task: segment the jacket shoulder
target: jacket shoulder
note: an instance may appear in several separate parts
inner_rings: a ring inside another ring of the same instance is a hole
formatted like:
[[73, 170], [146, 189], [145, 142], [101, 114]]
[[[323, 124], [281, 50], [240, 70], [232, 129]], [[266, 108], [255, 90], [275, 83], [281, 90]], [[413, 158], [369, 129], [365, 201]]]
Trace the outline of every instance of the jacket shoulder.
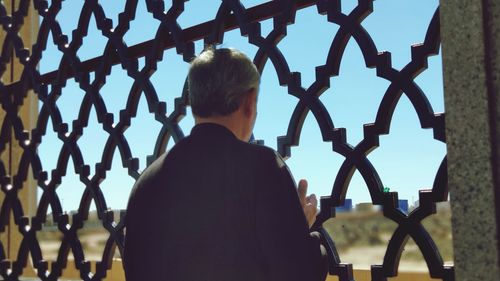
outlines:
[[279, 169], [286, 166], [285, 162], [278, 152], [271, 148], [266, 146], [241, 142], [241, 146], [243, 146], [246, 153], [245, 159], [254, 159], [258, 161], [264, 161], [260, 163], [269, 163], [276, 164]]

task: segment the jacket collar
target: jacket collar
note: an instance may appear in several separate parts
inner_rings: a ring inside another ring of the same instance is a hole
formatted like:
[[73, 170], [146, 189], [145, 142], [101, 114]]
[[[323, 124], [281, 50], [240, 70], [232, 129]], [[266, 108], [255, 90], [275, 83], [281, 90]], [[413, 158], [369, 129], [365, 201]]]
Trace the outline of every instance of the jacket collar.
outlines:
[[236, 137], [229, 129], [224, 126], [214, 123], [201, 123], [203, 124], [198, 124], [193, 127], [191, 131], [191, 136], [201, 136], [205, 137], [209, 136], [220, 137], [228, 137], [237, 139], [236, 138]]

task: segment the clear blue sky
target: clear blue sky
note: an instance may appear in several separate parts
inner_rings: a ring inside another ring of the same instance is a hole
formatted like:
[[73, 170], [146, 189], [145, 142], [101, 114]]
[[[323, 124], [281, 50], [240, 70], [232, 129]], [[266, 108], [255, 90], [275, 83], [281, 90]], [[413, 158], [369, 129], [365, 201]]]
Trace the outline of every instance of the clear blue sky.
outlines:
[[[438, 167], [446, 151], [445, 145], [433, 139], [431, 130], [421, 129], [416, 113], [408, 99], [403, 95], [395, 111], [389, 135], [380, 137], [380, 147], [367, 156], [377, 170], [384, 185], [399, 193], [399, 198], [418, 200], [418, 190], [431, 187]], [[355, 146], [363, 137], [363, 124], [373, 123], [382, 97], [389, 84], [387, 80], [377, 77], [374, 69], [367, 69], [359, 48], [352, 39], [348, 45], [341, 64], [340, 75], [331, 79], [331, 87], [320, 98], [328, 110], [336, 127], [346, 127], [348, 142]], [[410, 61], [410, 45], [423, 41], [428, 24], [438, 4], [437, 0], [428, 1], [408, 0], [374, 0], [374, 12], [362, 23], [371, 35], [379, 51], [391, 51], [393, 68], [400, 69]], [[288, 35], [278, 46], [286, 58], [292, 71], [300, 71], [302, 75], [302, 85], [307, 88], [315, 79], [315, 66], [324, 65], [329, 48], [338, 26], [327, 21], [325, 16], [318, 14], [314, 6], [297, 12], [296, 24], [288, 27]], [[310, 190], [320, 196], [329, 195], [336, 175], [344, 159], [341, 155], [332, 151], [331, 144], [322, 141], [318, 126], [313, 116], [309, 114], [303, 128], [299, 146], [292, 148], [292, 156], [287, 162], [296, 180], [307, 177], [310, 184]], [[257, 139], [263, 139], [267, 145], [276, 149], [276, 137], [285, 135], [290, 117], [297, 99], [287, 94], [287, 88], [279, 86], [273, 65], [269, 62], [263, 72], [259, 102], [259, 112], [254, 133]], [[151, 79], [161, 100], [167, 102], [167, 113], [173, 111], [173, 99], [180, 96], [189, 65], [173, 50], [167, 50]], [[157, 135], [161, 126], [148, 111], [145, 99], [141, 98], [138, 114], [125, 134], [132, 149], [133, 156], [139, 158], [141, 170], [145, 167], [146, 156], [152, 154]], [[122, 166], [118, 151], [114, 154], [113, 167], [101, 186], [109, 207], [113, 209], [125, 208], [134, 180]], [[119, 111], [124, 108], [129, 90], [133, 82], [119, 66], [115, 66], [100, 94], [106, 102], [107, 110], [115, 115], [115, 123], [119, 118]], [[441, 61], [441, 55], [429, 58], [429, 70], [424, 72], [415, 80], [426, 94], [435, 112], [444, 112]], [[84, 153], [85, 162], [91, 166], [92, 175], [101, 157], [103, 148], [108, 135], [98, 123], [93, 110], [89, 123], [78, 143]], [[154, 37], [160, 23], [145, 11], [145, 1], [139, 1], [136, 17], [125, 37], [126, 44], [130, 46]], [[185, 28], [214, 18], [220, 1], [216, 0], [191, 0], [185, 4], [186, 10], [179, 19], [180, 27]], [[69, 80], [58, 102], [64, 121], [71, 127], [72, 120], [76, 118], [84, 94], [73, 80]], [[68, 211], [76, 208], [84, 189], [71, 165], [57, 192], [63, 200], [63, 208]], [[62, 144], [50, 127], [39, 148], [44, 170], [53, 170]], [[78, 53], [82, 61], [102, 54], [106, 42], [92, 20], [83, 46]], [[64, 32], [71, 38], [71, 32], [76, 26], [83, 1], [65, 1], [58, 17]], [[236, 47], [253, 57], [257, 50], [255, 46], [249, 44], [247, 38], [240, 36], [239, 29], [226, 33], [224, 47]], [[370, 202], [369, 194], [361, 176], [356, 172], [346, 196], [357, 202]], [[62, 56], [50, 39], [40, 67], [41, 74], [56, 69]], [[101, 1], [107, 15], [116, 25], [119, 12], [124, 9], [123, 3], [119, 5], [114, 1]], [[194, 122], [189, 112], [180, 123], [187, 136]], [[346, 14], [356, 5], [357, 1], [342, 1], [343, 10]], [[263, 34], [267, 34], [272, 28], [272, 19], [262, 23]], [[241, 1], [247, 8], [267, 1]], [[197, 54], [202, 50], [202, 41], [195, 43]]]

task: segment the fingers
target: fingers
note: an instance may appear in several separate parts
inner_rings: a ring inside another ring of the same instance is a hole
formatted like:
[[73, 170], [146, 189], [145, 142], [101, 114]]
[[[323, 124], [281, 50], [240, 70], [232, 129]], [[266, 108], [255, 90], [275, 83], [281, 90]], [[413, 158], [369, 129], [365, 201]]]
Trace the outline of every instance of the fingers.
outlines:
[[297, 190], [299, 199], [305, 215], [307, 221], [310, 227], [314, 224], [318, 210], [317, 211], [318, 201], [316, 197], [315, 194], [310, 194], [312, 195], [307, 196], [308, 183], [305, 179], [301, 179], [298, 184], [298, 186]]
[[309, 226], [310, 227], [313, 225], [316, 219], [317, 212], [317, 208], [310, 203], [303, 207], [303, 209], [304, 213]]
[[300, 202], [303, 207], [307, 202], [306, 201], [306, 199], [308, 185], [307, 181], [305, 179], [301, 179], [298, 184], [298, 188], [297, 190]]
[[317, 206], [318, 208], [318, 201], [315, 195], [316, 194], [312, 194], [306, 198], [306, 205], [302, 208], [308, 208], [314, 211], [309, 211], [315, 214], [313, 215], [316, 215], [318, 211]]
[[316, 208], [317, 208], [318, 202], [317, 198], [316, 198], [315, 194], [310, 194], [312, 195], [307, 196], [306, 200], [306, 204], [314, 206]]

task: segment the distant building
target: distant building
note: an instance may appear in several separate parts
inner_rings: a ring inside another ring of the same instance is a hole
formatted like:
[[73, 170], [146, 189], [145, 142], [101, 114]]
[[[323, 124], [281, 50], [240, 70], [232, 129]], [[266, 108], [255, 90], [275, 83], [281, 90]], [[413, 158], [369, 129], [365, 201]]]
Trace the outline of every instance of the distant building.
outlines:
[[415, 209], [419, 207], [419, 200], [415, 200], [417, 201], [414, 201], [412, 208], [413, 209]]
[[398, 200], [399, 209], [405, 213], [408, 213], [409, 207], [408, 200], [404, 199], [399, 199], [401, 200]]
[[342, 206], [336, 207], [336, 212], [351, 212], [353, 208], [352, 199], [345, 199], [344, 204]]

